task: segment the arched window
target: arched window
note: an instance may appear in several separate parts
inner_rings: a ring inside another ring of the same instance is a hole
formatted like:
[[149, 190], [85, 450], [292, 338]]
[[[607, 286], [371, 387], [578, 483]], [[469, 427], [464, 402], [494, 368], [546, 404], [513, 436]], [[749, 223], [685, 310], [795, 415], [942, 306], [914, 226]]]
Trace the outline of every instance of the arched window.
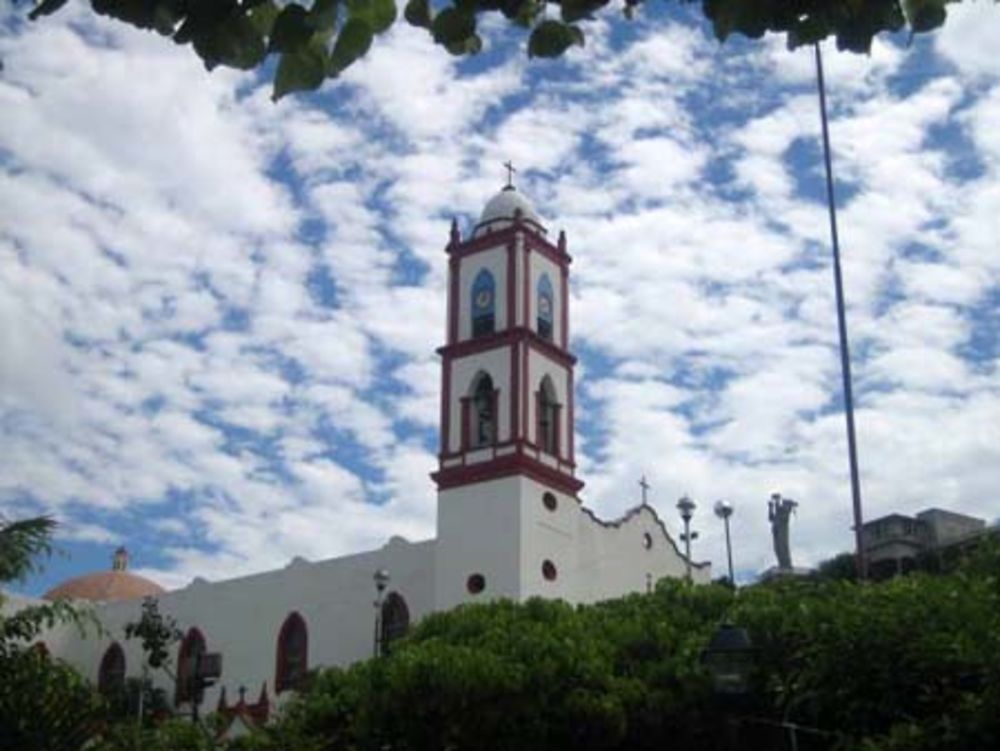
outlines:
[[175, 703], [179, 704], [191, 701], [194, 695], [194, 680], [198, 657], [206, 651], [206, 645], [204, 637], [197, 628], [192, 627], [187, 633], [181, 643], [178, 654], [176, 684]]
[[485, 373], [480, 373], [473, 385], [468, 413], [469, 435], [469, 445], [474, 448], [492, 445], [496, 440], [497, 395], [491, 377]]
[[550, 376], [545, 376], [541, 382], [537, 396], [537, 439], [539, 446], [544, 452], [557, 456], [559, 452], [559, 413], [560, 407], [556, 402], [555, 391]]
[[275, 688], [278, 693], [290, 689], [294, 690], [300, 687], [306, 675], [308, 668], [308, 635], [305, 621], [298, 612], [292, 612], [285, 620], [278, 634]]
[[387, 653], [389, 651], [391, 642], [405, 635], [409, 627], [409, 610], [404, 598], [396, 592], [390, 592], [383, 603], [381, 614], [381, 640], [382, 650]]
[[488, 335], [495, 331], [495, 283], [493, 277], [487, 270], [483, 269], [476, 276], [472, 286], [471, 308], [472, 326], [472, 333], [473, 337]]
[[537, 313], [536, 327], [539, 335], [543, 338], [551, 340], [553, 336], [553, 312], [554, 298], [552, 285], [547, 274], [543, 274], [537, 283], [537, 299], [536, 303]]
[[116, 692], [125, 686], [126, 664], [124, 652], [118, 643], [114, 642], [108, 647], [103, 656], [99, 667], [98, 678], [98, 688], [99, 692], [106, 695]]

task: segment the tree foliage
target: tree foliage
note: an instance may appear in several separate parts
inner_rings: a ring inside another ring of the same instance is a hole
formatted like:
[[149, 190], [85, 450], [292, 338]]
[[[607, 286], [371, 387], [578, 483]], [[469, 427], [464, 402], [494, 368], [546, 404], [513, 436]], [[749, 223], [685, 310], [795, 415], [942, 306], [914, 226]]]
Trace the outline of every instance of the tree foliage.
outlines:
[[1000, 557], [981, 556], [976, 568], [945, 576], [913, 575], [878, 584], [824, 580], [788, 581], [745, 588], [736, 593], [723, 586], [696, 587], [663, 581], [654, 594], [575, 608], [560, 602], [533, 600], [521, 605], [505, 602], [465, 607], [427, 617], [388, 656], [346, 669], [320, 670], [309, 689], [286, 706], [277, 723], [237, 744], [246, 751], [369, 749], [595, 750], [718, 749], [725, 725], [715, 704], [700, 654], [720, 623], [727, 620], [747, 628], [756, 647], [755, 704], [737, 724], [742, 748], [784, 748], [783, 721], [801, 725], [802, 748], [859, 750], [990, 749], [1000, 747], [1000, 613]]
[[[220, 65], [246, 70], [257, 68], [271, 55], [277, 56], [273, 94], [275, 100], [293, 91], [317, 89], [327, 78], [335, 78], [369, 51], [375, 37], [389, 29], [397, 20], [399, 9], [396, 0], [127, 0], [90, 0], [94, 12], [170, 38], [177, 44], [190, 45], [209, 70]], [[950, 0], [700, 0], [701, 9], [721, 42], [736, 33], [754, 39], [769, 33], [784, 35], [790, 48], [834, 37], [838, 49], [867, 54], [876, 35], [909, 28], [912, 34], [929, 31], [944, 24]], [[433, 6], [429, 0], [405, 0], [402, 16], [408, 24], [427, 30], [432, 40], [453, 55], [475, 54], [481, 50], [480, 22], [485, 14], [498, 14], [527, 34], [527, 51], [531, 57], [552, 58], [586, 42], [583, 25], [612, 4], [607, 0], [453, 0]], [[33, 20], [59, 10], [68, 0], [39, 0], [29, 15]], [[623, 0], [621, 10], [630, 19], [644, 0]], [[694, 5], [698, 0], [678, 0]]]

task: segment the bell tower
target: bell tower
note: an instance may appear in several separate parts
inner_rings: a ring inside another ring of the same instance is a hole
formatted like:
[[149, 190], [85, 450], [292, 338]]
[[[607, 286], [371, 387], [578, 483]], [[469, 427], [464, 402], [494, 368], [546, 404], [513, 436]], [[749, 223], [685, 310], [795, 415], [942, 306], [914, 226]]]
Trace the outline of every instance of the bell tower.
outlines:
[[584, 484], [575, 477], [574, 444], [573, 370], [576, 360], [569, 352], [568, 279], [570, 261], [563, 232], [554, 245], [529, 201], [510, 184], [488, 202], [470, 236], [463, 239], [454, 221], [446, 250], [449, 261], [446, 342], [438, 351], [442, 358], [441, 417], [439, 468], [432, 476], [438, 487], [438, 528], [437, 601], [442, 608], [473, 599], [481, 592], [520, 599], [533, 592], [528, 537], [534, 511], [555, 503], [577, 504], [577, 494]]

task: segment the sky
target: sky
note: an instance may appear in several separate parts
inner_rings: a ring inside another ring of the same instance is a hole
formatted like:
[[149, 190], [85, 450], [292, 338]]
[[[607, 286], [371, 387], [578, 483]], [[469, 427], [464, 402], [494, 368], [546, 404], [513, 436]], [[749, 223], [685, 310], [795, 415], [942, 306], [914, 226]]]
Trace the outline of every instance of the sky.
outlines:
[[[46, 513], [58, 519], [57, 555], [18, 588], [36, 595], [66, 577], [109, 567], [113, 548], [127, 545], [133, 569], [171, 587], [280, 567], [296, 556], [316, 560], [372, 549], [396, 534], [415, 541], [435, 536], [435, 469], [439, 410], [439, 347], [445, 336], [446, 241], [453, 216], [466, 233], [505, 179], [506, 160], [552, 233], [565, 228], [571, 255], [571, 348], [578, 357], [576, 446], [582, 503], [610, 519], [639, 502], [641, 476], [671, 534], [678, 534], [677, 498], [686, 493], [696, 501], [694, 556], [725, 568], [723, 525], [710, 511], [717, 498], [731, 501], [734, 556], [739, 578], [747, 581], [774, 563], [766, 504], [773, 491], [800, 502], [791, 526], [793, 562], [809, 566], [853, 546], [851, 500], [812, 51], [787, 52], [782, 38], [718, 45], [691, 5], [648, 3], [632, 23], [609, 10], [587, 26], [587, 45], [554, 62], [527, 59], [524, 35], [487, 20], [483, 54], [456, 60], [405, 23], [377, 40], [366, 59], [315, 93], [270, 101], [270, 73], [206, 72], [193, 53], [153, 34], [97, 19], [78, 1], [43, 22], [26, 23], [24, 7], [0, 6], [0, 509], [7, 519]], [[913, 39], [881, 37], [868, 57], [825, 51], [865, 517], [940, 507], [995, 520], [1000, 512], [1000, 61], [1000, 25], [992, 2], [951, 6], [944, 30]]]

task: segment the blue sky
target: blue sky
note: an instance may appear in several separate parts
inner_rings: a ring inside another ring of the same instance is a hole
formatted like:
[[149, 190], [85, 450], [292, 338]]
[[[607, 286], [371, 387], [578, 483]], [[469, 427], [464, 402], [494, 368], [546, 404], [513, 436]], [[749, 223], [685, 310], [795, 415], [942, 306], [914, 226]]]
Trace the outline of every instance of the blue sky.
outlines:
[[[796, 563], [811, 564], [851, 546], [850, 502], [812, 56], [808, 50], [789, 53], [781, 40], [717, 45], [690, 6], [650, 3], [631, 24], [608, 12], [589, 26], [587, 45], [556, 62], [527, 60], [521, 35], [489, 21], [484, 54], [458, 61], [403, 25], [377, 41], [367, 59], [320, 92], [270, 103], [268, 81], [232, 71], [205, 72], [193, 55], [149, 34], [92, 19], [77, 3], [44, 23], [24, 24], [8, 9], [0, 47], [0, 457], [0, 512], [9, 517], [51, 512], [60, 522], [60, 554], [22, 588], [35, 593], [70, 575], [108, 567], [114, 546], [127, 544], [137, 569], [169, 586], [364, 550], [398, 534], [415, 540], [433, 536], [439, 365], [445, 310], [445, 245], [452, 216], [468, 229], [503, 180], [506, 159], [552, 231], [565, 228], [573, 255], [571, 327], [578, 363], [578, 450], [584, 502], [603, 516], [617, 517], [638, 500], [641, 475], [651, 480], [651, 500], [676, 533], [675, 500], [686, 492], [698, 501], [696, 555], [724, 566], [721, 527], [709, 510], [718, 497], [733, 502], [734, 556], [745, 578], [772, 563], [765, 500], [775, 490], [801, 502], [791, 535]], [[963, 3], [940, 34], [878, 41], [870, 57], [826, 54], [867, 515], [939, 506], [995, 519], [1000, 478], [1000, 380], [997, 373], [1000, 209], [1000, 30], [990, 3]]]

